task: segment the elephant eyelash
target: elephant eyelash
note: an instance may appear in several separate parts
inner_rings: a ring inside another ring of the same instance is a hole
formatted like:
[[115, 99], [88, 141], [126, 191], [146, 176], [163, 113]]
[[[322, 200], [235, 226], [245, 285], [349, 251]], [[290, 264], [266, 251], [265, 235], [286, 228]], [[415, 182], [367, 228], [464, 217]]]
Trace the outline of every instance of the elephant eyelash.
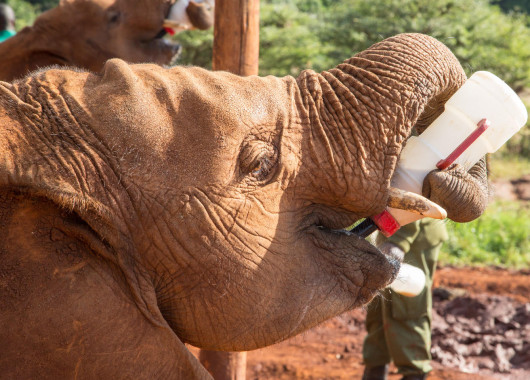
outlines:
[[265, 180], [268, 175], [273, 165], [273, 163], [271, 159], [273, 157], [265, 156], [259, 159], [255, 164], [254, 168], [251, 170], [250, 174], [255, 178], [258, 180]]
[[240, 158], [240, 166], [243, 175], [251, 177], [253, 180], [262, 181], [267, 179], [276, 162], [277, 158], [276, 149], [269, 144], [261, 141], [254, 141], [243, 149]]

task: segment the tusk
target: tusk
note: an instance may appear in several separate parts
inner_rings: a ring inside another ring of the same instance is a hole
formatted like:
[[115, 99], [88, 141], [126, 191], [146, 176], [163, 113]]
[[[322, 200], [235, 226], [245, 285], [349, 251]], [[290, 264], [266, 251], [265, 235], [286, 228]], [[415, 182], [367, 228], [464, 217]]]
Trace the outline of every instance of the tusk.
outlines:
[[190, 29], [190, 26], [186, 24], [180, 23], [172, 20], [166, 19], [165, 19], [162, 25], [163, 25], [164, 28], [172, 28], [182, 30], [186, 30]]
[[418, 194], [391, 187], [390, 186], [389, 191], [388, 207], [404, 210], [427, 217], [438, 219], [445, 219], [447, 216], [447, 211], [437, 204]]

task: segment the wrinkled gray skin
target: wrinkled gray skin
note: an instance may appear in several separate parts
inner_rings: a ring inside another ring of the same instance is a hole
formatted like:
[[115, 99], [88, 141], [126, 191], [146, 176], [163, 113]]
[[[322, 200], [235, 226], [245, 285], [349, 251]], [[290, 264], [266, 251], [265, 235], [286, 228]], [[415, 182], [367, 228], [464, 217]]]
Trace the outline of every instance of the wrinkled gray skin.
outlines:
[[[376, 45], [321, 75], [307, 70], [297, 78], [246, 77], [194, 68], [164, 69], [155, 65], [129, 65], [119, 60], [108, 61], [100, 75], [59, 69], [36, 73], [14, 84], [0, 83], [0, 302], [3, 306], [0, 312], [0, 372], [8, 378], [147, 378], [202, 379], [210, 377], [185, 347], [184, 342], [209, 350], [249, 350], [279, 342], [340, 313], [365, 304], [394, 278], [400, 262], [360, 238], [333, 231], [386, 208], [389, 183], [403, 146], [414, 124], [421, 130], [442, 110], [443, 103], [466, 79], [455, 57], [441, 43], [424, 35], [400, 35]], [[477, 210], [472, 218], [482, 213], [484, 177], [442, 175], [447, 179], [430, 187], [430, 194], [443, 202], [456, 219], [464, 209]]]

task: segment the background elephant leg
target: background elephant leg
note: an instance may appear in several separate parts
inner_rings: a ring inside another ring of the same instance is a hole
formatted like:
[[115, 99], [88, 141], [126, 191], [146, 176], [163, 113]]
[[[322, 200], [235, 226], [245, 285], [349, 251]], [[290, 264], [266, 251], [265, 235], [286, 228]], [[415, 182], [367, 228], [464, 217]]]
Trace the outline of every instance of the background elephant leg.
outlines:
[[201, 363], [213, 376], [215, 380], [246, 380], [246, 352], [226, 352], [218, 351], [200, 350], [199, 359]]

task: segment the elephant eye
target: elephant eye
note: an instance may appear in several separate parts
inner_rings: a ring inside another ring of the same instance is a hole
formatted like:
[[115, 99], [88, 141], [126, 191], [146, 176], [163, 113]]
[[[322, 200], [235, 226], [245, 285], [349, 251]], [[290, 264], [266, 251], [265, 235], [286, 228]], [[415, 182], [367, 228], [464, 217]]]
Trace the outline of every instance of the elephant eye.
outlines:
[[240, 160], [240, 165], [242, 174], [247, 175], [256, 180], [261, 181], [267, 179], [276, 162], [277, 158], [276, 150], [272, 145], [262, 141], [254, 141], [246, 146], [245, 146], [241, 153]]
[[250, 173], [252, 176], [259, 180], [261, 180], [265, 178], [269, 172], [272, 165], [272, 164], [271, 160], [269, 156], [263, 156], [258, 159]]
[[120, 20], [121, 16], [120, 12], [115, 10], [110, 10], [107, 16], [110, 25], [117, 24]]

